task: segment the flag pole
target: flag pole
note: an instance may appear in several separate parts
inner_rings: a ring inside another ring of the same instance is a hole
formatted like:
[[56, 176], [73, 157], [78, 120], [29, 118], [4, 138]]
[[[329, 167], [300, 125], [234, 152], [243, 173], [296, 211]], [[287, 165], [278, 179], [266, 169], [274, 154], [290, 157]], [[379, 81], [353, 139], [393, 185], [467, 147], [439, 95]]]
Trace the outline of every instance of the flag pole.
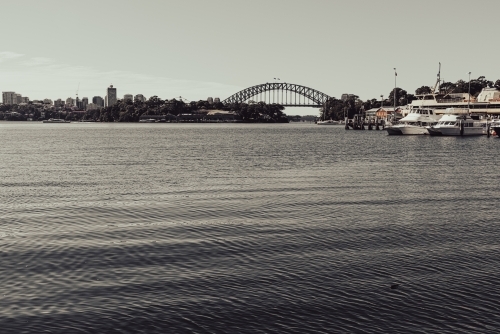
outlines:
[[394, 101], [394, 115], [396, 111], [396, 96], [397, 80], [397, 75], [396, 68], [394, 68], [395, 74], [395, 84], [393, 97]]

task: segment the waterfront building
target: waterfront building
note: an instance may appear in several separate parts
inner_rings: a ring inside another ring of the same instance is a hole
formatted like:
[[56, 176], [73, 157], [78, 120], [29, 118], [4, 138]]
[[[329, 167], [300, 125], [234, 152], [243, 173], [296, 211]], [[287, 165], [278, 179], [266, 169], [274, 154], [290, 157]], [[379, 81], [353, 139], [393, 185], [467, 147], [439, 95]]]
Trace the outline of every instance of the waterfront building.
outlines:
[[27, 97], [22, 97], [22, 103], [24, 103], [28, 104], [29, 102], [29, 98]]
[[125, 94], [123, 99], [124, 101], [128, 100], [133, 101], [133, 95], [131, 94]]
[[89, 99], [87, 97], [83, 97], [82, 99], [81, 106], [82, 104], [81, 108], [82, 110], [86, 110], [87, 106], [89, 103]]
[[16, 94], [16, 104], [18, 104], [22, 103], [22, 95], [20, 94]]
[[145, 96], [142, 94], [137, 94], [136, 96], [135, 94], [134, 101], [135, 102], [139, 101], [141, 102], [145, 102], [146, 100]]
[[208, 97], [207, 100], [207, 101], [209, 104], [213, 104], [213, 98], [212, 97]]
[[114, 85], [109, 85], [111, 86], [107, 88], [107, 106], [111, 106], [117, 103], [117, 89], [112, 86]]
[[104, 101], [104, 99], [102, 97], [98, 96], [94, 96], [92, 100], [92, 103], [98, 106], [99, 107], [103, 107], [105, 106]]

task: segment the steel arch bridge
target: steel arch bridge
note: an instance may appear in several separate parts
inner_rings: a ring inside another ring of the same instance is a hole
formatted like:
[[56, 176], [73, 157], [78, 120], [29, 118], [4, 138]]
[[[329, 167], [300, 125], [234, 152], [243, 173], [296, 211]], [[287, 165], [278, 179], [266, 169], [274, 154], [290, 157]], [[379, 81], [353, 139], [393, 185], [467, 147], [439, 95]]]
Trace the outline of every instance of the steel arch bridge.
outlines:
[[280, 104], [286, 107], [302, 107], [306, 106], [311, 107], [322, 107], [328, 100], [333, 98], [315, 89], [300, 85], [288, 83], [274, 83], [267, 83], [253, 86], [240, 91], [234, 94], [222, 101], [223, 104], [242, 103], [250, 101], [259, 102], [265, 102], [269, 104], [275, 103]]

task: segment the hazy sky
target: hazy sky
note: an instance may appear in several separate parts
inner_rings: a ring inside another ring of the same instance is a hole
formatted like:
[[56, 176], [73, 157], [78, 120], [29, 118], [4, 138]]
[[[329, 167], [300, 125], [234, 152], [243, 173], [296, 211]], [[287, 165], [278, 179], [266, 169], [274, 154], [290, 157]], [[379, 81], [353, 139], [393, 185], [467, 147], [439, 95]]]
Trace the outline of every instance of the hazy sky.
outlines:
[[[164, 99], [181, 96], [189, 100], [205, 99], [209, 96], [224, 98], [246, 87], [272, 81], [275, 76], [283, 81], [308, 86], [338, 98], [343, 93], [353, 93], [364, 99], [386, 97], [394, 85], [394, 66], [398, 73], [398, 86], [412, 92], [421, 85], [434, 85], [439, 63], [442, 62], [442, 78], [449, 82], [467, 78], [470, 70], [473, 78], [483, 75], [492, 80], [500, 79], [497, 21], [500, 10], [500, 0], [456, 1], [359, 0], [339, 1], [255, 0], [249, 1], [229, 0], [98, 0], [2, 0], [0, 26], [3, 38], [0, 44], [0, 90], [17, 92], [32, 99], [74, 97], [79, 86], [79, 97], [104, 96], [106, 88], [111, 83], [118, 88], [118, 95], [142, 93], [147, 96], [157, 95]], [[316, 110], [289, 108], [287, 114], [313, 114]]]

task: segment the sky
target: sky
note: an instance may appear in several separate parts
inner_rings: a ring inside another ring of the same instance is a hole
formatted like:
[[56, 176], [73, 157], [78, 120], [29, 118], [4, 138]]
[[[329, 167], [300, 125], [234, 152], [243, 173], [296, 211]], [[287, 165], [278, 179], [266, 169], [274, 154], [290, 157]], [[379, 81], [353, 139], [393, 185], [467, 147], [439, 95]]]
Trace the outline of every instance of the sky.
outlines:
[[[250, 1], [230, 0], [2, 0], [0, 27], [3, 37], [0, 43], [0, 90], [16, 92], [33, 99], [75, 97], [77, 90], [80, 97], [104, 96], [110, 83], [116, 87], [119, 95], [132, 94], [156, 95], [166, 100], [180, 96], [189, 101], [217, 97], [223, 99], [247, 87], [272, 81], [279, 77], [281, 81], [307, 86], [339, 99], [343, 93], [356, 94], [363, 100], [387, 96], [394, 87], [394, 68], [397, 68], [397, 86], [412, 93], [422, 85], [435, 85], [438, 63], [442, 63], [441, 78], [447, 81], [467, 80], [469, 70], [473, 79], [482, 76], [494, 81], [500, 78], [500, 68], [497, 64], [500, 45], [497, 40], [496, 24], [500, 7], [499, 0], [454, 1], [360, 0], [254, 0]], [[310, 108], [287, 108], [286, 114], [316, 114], [318, 110]]]

